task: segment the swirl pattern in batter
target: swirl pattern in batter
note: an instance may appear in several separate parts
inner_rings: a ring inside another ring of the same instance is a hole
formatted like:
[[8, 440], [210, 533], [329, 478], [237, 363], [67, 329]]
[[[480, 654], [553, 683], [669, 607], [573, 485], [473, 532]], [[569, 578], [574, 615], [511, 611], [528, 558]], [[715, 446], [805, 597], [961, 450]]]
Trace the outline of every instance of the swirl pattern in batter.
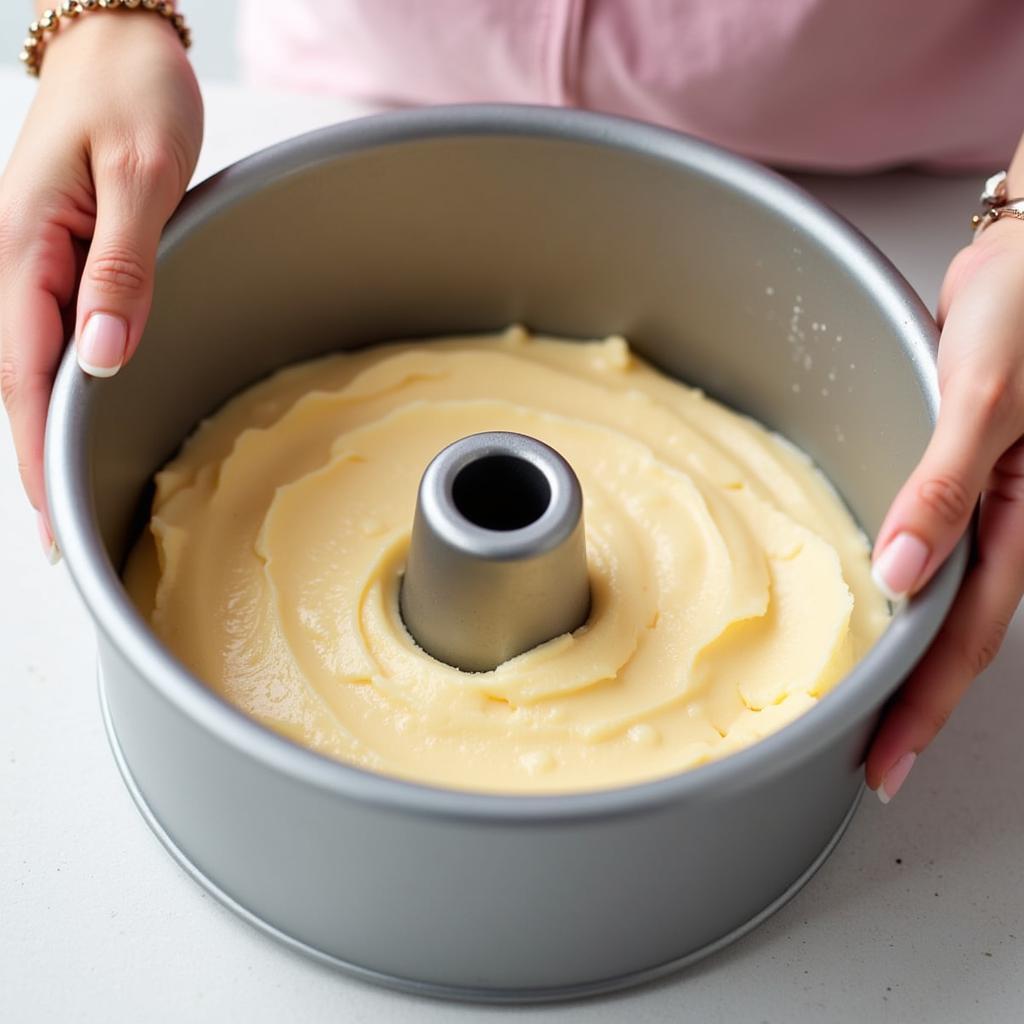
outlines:
[[[861, 657], [889, 622], [889, 606], [870, 580], [868, 542], [823, 476], [803, 454], [756, 423], [659, 373], [633, 355], [622, 338], [583, 343], [531, 337], [520, 327], [501, 334], [375, 347], [291, 367], [240, 394], [201, 426], [158, 477], [152, 521], [130, 560], [125, 581], [159, 636], [192, 672], [230, 702], [267, 726], [323, 754], [375, 771], [451, 788], [520, 793], [560, 792], [615, 787], [676, 773], [747, 746], [810, 708]], [[581, 481], [592, 592], [592, 611], [585, 625], [483, 673], [466, 673], [437, 661], [419, 649], [400, 621], [398, 594], [421, 474], [434, 455], [460, 437], [491, 429], [529, 434], [564, 454]]]

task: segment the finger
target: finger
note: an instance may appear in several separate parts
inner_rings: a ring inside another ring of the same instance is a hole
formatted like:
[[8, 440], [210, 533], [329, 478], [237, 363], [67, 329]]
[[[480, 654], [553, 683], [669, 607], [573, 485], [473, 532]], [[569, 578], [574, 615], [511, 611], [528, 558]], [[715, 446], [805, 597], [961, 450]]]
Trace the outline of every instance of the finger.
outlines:
[[940, 344], [939, 369], [943, 386], [939, 422], [924, 457], [893, 503], [875, 544], [875, 577], [880, 587], [896, 600], [922, 588], [950, 552], [964, 529], [995, 460], [1024, 432], [1024, 379], [1017, 355], [1024, 332], [1024, 263], [1001, 244], [972, 245], [958, 255], [947, 275], [943, 306], [949, 306]]
[[22, 246], [23, 258], [19, 266], [4, 274], [4, 293], [0, 298], [0, 388], [11, 426], [22, 482], [31, 504], [41, 515], [41, 529], [48, 539], [44, 546], [52, 547], [43, 476], [43, 441], [51, 385], [66, 337], [60, 308], [69, 301], [74, 287], [75, 261], [72, 238], [66, 228], [50, 223], [35, 226], [35, 238]]
[[978, 557], [940, 634], [887, 711], [867, 758], [867, 782], [887, 802], [898, 790], [917, 755], [934, 739], [976, 676], [992, 662], [1024, 591], [1024, 446], [1018, 445], [999, 463], [991, 489], [984, 498], [979, 526]]
[[873, 575], [878, 586], [894, 601], [916, 592], [928, 581], [964, 532], [990, 472], [999, 455], [1012, 441], [998, 411], [1001, 395], [962, 372], [959, 383], [950, 385], [943, 397], [938, 423], [923, 457], [895, 499], [880, 530], [875, 546]]
[[171, 182], [174, 177], [158, 158], [143, 159], [123, 152], [94, 167], [97, 197], [96, 225], [79, 288], [76, 322], [77, 356], [82, 369], [96, 377], [112, 377], [133, 354], [141, 338], [151, 304], [157, 245], [163, 228], [178, 199]]

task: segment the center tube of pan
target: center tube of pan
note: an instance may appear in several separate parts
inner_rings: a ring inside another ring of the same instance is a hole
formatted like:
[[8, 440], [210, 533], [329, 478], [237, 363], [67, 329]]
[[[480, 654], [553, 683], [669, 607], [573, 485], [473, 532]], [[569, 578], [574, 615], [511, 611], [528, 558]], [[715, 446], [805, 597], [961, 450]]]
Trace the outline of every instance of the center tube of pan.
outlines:
[[583, 524], [582, 491], [570, 464], [556, 451], [534, 438], [507, 432], [489, 432], [467, 436], [444, 449], [428, 466], [420, 483], [409, 554], [400, 596], [401, 615], [408, 631], [422, 649], [439, 660], [466, 671], [484, 672], [554, 637], [575, 630], [585, 622], [590, 610], [590, 589]]

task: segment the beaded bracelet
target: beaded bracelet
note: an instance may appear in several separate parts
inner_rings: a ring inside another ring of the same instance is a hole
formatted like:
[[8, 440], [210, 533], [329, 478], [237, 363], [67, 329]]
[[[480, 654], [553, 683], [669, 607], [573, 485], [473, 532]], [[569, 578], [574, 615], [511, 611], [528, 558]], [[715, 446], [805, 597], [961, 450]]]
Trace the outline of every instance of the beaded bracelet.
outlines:
[[1024, 221], [1024, 196], [1011, 198], [1008, 186], [1008, 171], [1000, 171], [987, 179], [980, 197], [984, 210], [970, 218], [975, 239], [990, 225], [1003, 217], [1009, 217]]
[[35, 77], [39, 75], [48, 38], [57, 31], [65, 20], [70, 21], [85, 13], [102, 10], [137, 9], [150, 11], [168, 20], [176, 31], [182, 44], [187, 50], [191, 45], [191, 34], [183, 15], [176, 12], [173, 0], [64, 0], [59, 6], [44, 11], [37, 21], [31, 23], [21, 52], [19, 56], [29, 75]]

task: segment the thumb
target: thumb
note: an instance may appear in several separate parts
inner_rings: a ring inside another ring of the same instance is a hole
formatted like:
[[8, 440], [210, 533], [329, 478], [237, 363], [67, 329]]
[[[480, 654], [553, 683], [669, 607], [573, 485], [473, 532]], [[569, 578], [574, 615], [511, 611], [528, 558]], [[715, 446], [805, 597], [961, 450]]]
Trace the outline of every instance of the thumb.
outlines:
[[176, 203], [162, 183], [143, 173], [112, 173], [96, 179], [97, 211], [94, 233], [79, 287], [75, 336], [78, 362], [84, 371], [95, 377], [110, 377], [117, 373], [138, 347], [151, 306], [156, 253], [161, 232]]
[[1002, 402], [1000, 389], [966, 382], [966, 375], [961, 375], [962, 383], [952, 381], [944, 391], [938, 422], [925, 454], [893, 502], [876, 541], [873, 573], [875, 581], [891, 600], [900, 600], [923, 587], [949, 554], [965, 530], [995, 462], [1011, 442], [1003, 436], [998, 410]]

